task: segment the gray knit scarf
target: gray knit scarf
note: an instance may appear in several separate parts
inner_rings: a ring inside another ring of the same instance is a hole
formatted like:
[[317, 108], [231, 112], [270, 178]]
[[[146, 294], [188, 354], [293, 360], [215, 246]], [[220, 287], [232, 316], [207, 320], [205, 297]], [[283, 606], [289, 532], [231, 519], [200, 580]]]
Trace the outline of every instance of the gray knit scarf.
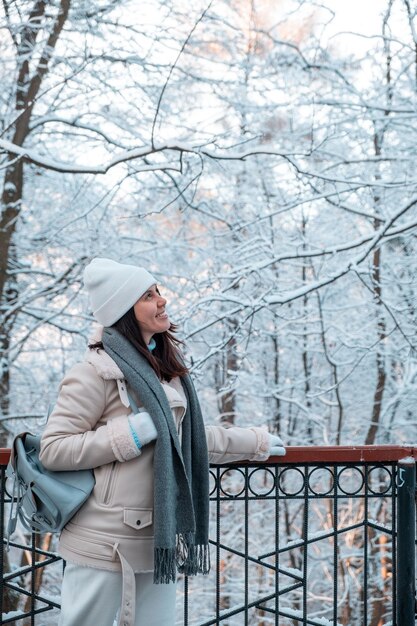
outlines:
[[177, 571], [190, 575], [208, 572], [210, 568], [208, 540], [209, 498], [209, 464], [204, 424], [198, 399], [191, 378], [187, 375], [181, 378], [187, 401], [187, 408], [182, 425], [182, 443], [180, 443], [174, 419], [165, 393], [155, 372], [149, 363], [119, 331], [110, 327], [104, 329], [103, 340], [104, 350], [117, 364], [127, 381], [153, 419], [158, 435], [155, 445], [154, 462], [154, 583], [167, 583], [175, 581]]

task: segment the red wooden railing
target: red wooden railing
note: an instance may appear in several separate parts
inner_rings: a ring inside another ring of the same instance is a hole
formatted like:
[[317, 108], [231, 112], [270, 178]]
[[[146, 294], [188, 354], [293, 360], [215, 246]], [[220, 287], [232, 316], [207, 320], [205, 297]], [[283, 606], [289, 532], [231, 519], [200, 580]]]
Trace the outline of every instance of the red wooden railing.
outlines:
[[285, 457], [272, 457], [275, 463], [281, 462], [287, 464], [323, 462], [328, 463], [386, 462], [397, 461], [407, 457], [411, 457], [417, 460], [417, 446], [403, 445], [361, 445], [356, 446], [294, 446], [288, 447]]
[[[411, 457], [417, 460], [417, 446], [407, 445], [389, 445], [327, 446], [317, 446], [294, 446], [288, 447], [285, 457], [272, 457], [268, 460], [274, 463], [288, 464], [319, 463], [345, 463], [368, 462], [386, 462], [397, 461], [407, 457]], [[0, 448], [0, 465], [7, 465], [10, 455], [10, 449], [6, 448]]]

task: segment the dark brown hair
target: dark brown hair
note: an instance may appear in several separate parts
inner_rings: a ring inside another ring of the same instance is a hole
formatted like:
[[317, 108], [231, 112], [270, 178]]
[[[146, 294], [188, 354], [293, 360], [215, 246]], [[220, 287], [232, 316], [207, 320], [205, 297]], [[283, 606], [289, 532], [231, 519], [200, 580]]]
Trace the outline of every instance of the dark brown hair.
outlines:
[[[182, 376], [188, 373], [188, 369], [185, 365], [179, 347], [183, 342], [173, 335], [177, 329], [177, 325], [171, 324], [169, 330], [153, 335], [156, 345], [152, 351], [149, 350], [142, 336], [132, 307], [116, 322], [111, 326], [120, 332], [148, 361], [156, 373], [159, 379], [170, 381], [173, 377]], [[102, 341], [94, 344], [89, 345], [89, 349], [103, 349]]]

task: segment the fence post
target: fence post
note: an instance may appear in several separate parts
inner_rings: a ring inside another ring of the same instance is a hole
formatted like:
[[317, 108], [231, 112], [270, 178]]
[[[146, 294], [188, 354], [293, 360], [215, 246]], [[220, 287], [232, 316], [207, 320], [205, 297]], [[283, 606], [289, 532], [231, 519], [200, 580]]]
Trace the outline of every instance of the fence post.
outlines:
[[416, 523], [415, 512], [416, 466], [414, 458], [408, 457], [398, 461], [397, 492], [397, 528], [398, 532], [397, 539], [397, 626], [415, 626], [415, 542], [416, 532], [415, 527]]
[[0, 577], [1, 575], [0, 584], [0, 624], [2, 623], [3, 607], [4, 590], [3, 586], [4, 566], [4, 552], [5, 548], [4, 543], [4, 495], [5, 479], [4, 466], [0, 466], [0, 535], [1, 539], [0, 554]]

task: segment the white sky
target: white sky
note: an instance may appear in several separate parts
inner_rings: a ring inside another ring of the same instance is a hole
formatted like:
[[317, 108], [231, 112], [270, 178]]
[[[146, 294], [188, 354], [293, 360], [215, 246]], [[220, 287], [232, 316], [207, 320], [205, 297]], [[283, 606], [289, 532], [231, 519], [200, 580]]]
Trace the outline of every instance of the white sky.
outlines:
[[350, 0], [347, 2], [338, 0], [326, 1], [327, 6], [332, 7], [335, 13], [335, 17], [333, 23], [335, 30], [344, 30], [348, 31], [361, 32], [365, 34], [370, 34], [375, 31], [375, 27], [380, 23], [380, 15], [381, 11], [384, 7], [385, 2], [380, 0]]
[[[333, 21], [329, 25], [327, 30], [329, 37], [333, 36], [330, 40], [337, 45], [341, 52], [356, 52], [362, 55], [372, 43], [366, 38], [376, 34], [381, 34], [382, 16], [388, 4], [386, 0], [324, 0], [322, 4], [328, 6], [335, 14]], [[390, 19], [390, 25], [396, 29], [403, 29], [405, 26], [404, 21], [400, 17], [397, 6], [394, 6], [393, 16]], [[364, 37], [358, 37], [357, 34], [364, 35]], [[403, 19], [403, 10], [400, 15]]]

